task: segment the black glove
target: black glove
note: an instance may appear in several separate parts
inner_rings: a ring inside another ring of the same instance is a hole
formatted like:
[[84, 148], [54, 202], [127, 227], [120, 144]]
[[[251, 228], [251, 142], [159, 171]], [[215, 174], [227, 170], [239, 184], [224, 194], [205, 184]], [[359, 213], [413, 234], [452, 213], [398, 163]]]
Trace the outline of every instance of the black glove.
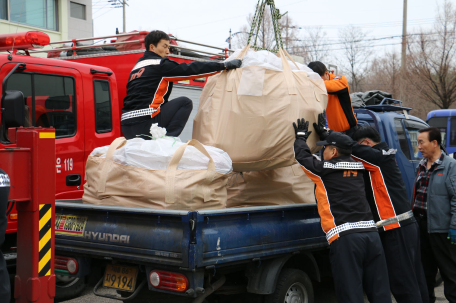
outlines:
[[242, 64], [242, 60], [238, 59], [234, 59], [226, 62], [224, 62], [225, 68], [226, 70], [237, 69], [235, 68], [240, 68]]
[[318, 125], [317, 123], [313, 123], [314, 128], [316, 132], [319, 136], [321, 141], [324, 141], [327, 137], [329, 134], [328, 130], [324, 127], [326, 126], [325, 111], [324, 112], [318, 115]]
[[301, 138], [305, 139], [306, 141], [312, 132], [310, 131], [308, 131], [309, 124], [310, 123], [303, 118], [297, 120], [297, 126], [294, 122], [293, 124], [294, 130], [295, 128], [296, 139]]

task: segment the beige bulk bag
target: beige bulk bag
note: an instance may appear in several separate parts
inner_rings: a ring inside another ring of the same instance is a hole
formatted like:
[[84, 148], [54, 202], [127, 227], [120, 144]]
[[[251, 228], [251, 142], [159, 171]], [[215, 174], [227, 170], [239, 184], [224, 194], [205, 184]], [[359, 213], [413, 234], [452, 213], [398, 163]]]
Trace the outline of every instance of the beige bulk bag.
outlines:
[[[292, 71], [285, 56], [290, 56], [283, 50], [279, 50], [278, 54], [282, 61], [283, 71], [278, 71], [255, 66], [250, 66], [220, 73], [209, 78], [201, 94], [198, 111], [194, 120], [193, 133], [193, 138], [206, 145], [218, 147], [228, 153], [233, 162], [233, 171], [251, 171], [268, 170], [295, 164], [293, 145], [296, 137], [292, 125], [299, 118], [304, 118], [310, 122], [310, 130], [313, 130], [312, 123], [317, 121], [318, 114], [322, 113], [326, 107], [328, 97], [324, 86], [324, 82], [308, 78], [305, 71]], [[313, 131], [307, 142], [313, 153], [318, 150], [315, 144], [318, 139]], [[237, 58], [243, 58], [250, 47], [246, 46]]]
[[272, 170], [237, 173], [232, 173], [227, 188], [228, 193], [227, 208], [242, 207], [294, 204], [309, 203], [315, 203], [314, 189], [315, 185], [305, 174], [299, 163], [291, 166], [279, 168]]
[[[213, 160], [202, 144], [195, 140], [192, 140], [178, 148], [174, 154], [166, 170], [152, 170], [119, 164], [113, 161], [114, 151], [126, 143], [126, 139], [122, 137], [113, 141], [106, 154], [106, 158], [95, 156], [89, 156], [86, 166], [86, 175], [87, 181], [84, 187], [83, 203], [102, 205], [180, 210], [202, 210], [226, 208], [226, 187], [228, 176], [215, 171], [215, 165]], [[193, 146], [210, 159], [207, 170], [185, 169], [176, 170], [188, 144]]]

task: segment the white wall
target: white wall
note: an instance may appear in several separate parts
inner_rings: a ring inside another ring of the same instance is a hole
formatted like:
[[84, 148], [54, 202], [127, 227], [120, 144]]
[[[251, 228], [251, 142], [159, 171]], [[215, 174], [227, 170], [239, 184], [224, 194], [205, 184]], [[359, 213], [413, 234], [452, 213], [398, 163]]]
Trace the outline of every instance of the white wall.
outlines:
[[[67, 0], [67, 4], [68, 28], [68, 39], [79, 38], [85, 38], [92, 37], [93, 30], [92, 21], [92, 0]], [[70, 6], [70, 2], [78, 3], [86, 6], [86, 20], [71, 17]]]

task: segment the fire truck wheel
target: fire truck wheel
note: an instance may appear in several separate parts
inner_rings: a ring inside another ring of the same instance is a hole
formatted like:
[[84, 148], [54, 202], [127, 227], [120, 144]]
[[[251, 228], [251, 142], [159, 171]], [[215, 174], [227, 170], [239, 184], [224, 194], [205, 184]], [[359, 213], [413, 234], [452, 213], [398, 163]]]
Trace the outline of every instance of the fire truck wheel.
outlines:
[[59, 275], [56, 275], [56, 292], [55, 301], [58, 302], [67, 300], [72, 299], [80, 295], [83, 291], [87, 285], [86, 278], [78, 278]]
[[268, 303], [292, 303], [296, 302], [305, 303], [314, 303], [314, 298], [313, 289], [311, 281], [306, 273], [300, 270], [294, 269], [286, 268], [282, 270], [278, 279], [275, 291], [273, 294], [267, 296], [265, 302]]

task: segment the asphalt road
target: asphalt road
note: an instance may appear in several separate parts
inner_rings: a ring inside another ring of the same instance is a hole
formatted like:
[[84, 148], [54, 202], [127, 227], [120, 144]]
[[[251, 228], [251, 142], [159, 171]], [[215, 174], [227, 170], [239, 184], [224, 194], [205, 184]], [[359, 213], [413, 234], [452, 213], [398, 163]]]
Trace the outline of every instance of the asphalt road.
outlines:
[[[315, 303], [337, 303], [334, 293], [334, 285], [330, 282], [326, 282], [324, 283], [314, 283]], [[92, 291], [94, 285], [91, 285], [86, 288], [81, 297], [72, 300], [64, 301], [67, 303], [116, 303], [121, 302], [116, 300], [103, 298], [95, 296]], [[445, 298], [443, 292], [443, 284], [436, 288], [437, 302], [448, 302]], [[155, 298], [151, 301], [141, 299], [135, 300], [135, 303], [147, 303], [151, 302], [156, 303], [169, 303], [169, 299], [164, 299]], [[254, 303], [250, 298], [244, 299], [239, 299], [239, 295], [238, 297], [231, 297], [233, 299], [226, 302], [241, 303]], [[172, 303], [189, 302], [188, 300], [184, 301], [179, 301], [176, 299]], [[106, 293], [110, 293], [115, 294], [115, 292], [107, 289]], [[364, 302], [369, 302], [366, 298]], [[393, 303], [397, 303], [396, 302], [393, 298]], [[240, 297], [246, 297], [244, 295]]]

